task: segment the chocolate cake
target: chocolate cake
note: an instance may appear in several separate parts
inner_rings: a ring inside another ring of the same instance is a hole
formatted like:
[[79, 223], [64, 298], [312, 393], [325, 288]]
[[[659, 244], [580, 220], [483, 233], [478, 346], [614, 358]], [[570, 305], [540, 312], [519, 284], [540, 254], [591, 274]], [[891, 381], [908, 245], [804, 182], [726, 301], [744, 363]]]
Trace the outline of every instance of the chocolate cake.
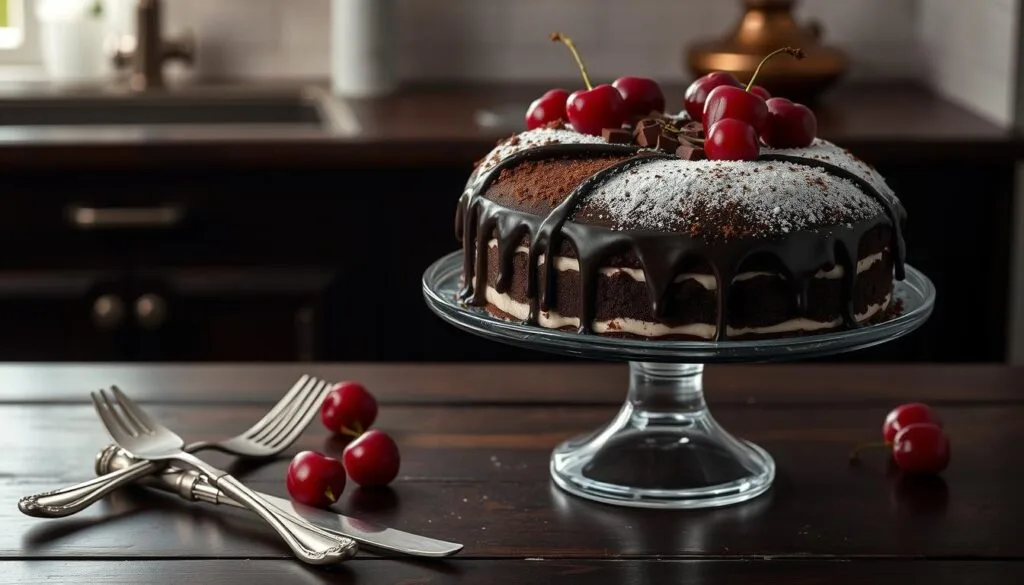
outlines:
[[811, 334], [861, 326], [886, 318], [894, 312], [893, 281], [904, 277], [901, 228], [906, 216], [900, 202], [875, 170], [846, 151], [820, 138], [804, 149], [761, 149], [756, 161], [702, 160], [700, 149], [688, 144], [682, 134], [667, 135], [656, 121], [638, 121], [633, 129], [606, 131], [603, 136], [583, 134], [560, 122], [524, 132], [499, 143], [478, 165], [457, 205], [456, 232], [464, 253], [462, 301], [501, 318], [586, 334], [656, 339], [715, 340], [764, 338]]

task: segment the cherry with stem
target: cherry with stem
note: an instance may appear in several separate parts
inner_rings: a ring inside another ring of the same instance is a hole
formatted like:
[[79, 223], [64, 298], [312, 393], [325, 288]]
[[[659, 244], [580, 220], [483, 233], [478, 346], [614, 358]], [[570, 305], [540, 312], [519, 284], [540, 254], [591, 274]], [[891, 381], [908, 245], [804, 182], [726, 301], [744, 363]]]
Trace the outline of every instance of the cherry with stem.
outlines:
[[709, 131], [711, 126], [719, 120], [729, 118], [741, 120], [753, 126], [756, 131], [760, 132], [768, 118], [768, 109], [764, 99], [759, 94], [751, 91], [763, 66], [774, 57], [781, 54], [788, 54], [798, 59], [805, 58], [805, 53], [800, 49], [789, 47], [784, 47], [771, 52], [761, 60], [747, 84], [741, 88], [729, 85], [722, 85], [713, 89], [708, 95], [703, 110], [703, 121], [705, 132]]
[[569, 95], [566, 102], [566, 115], [573, 128], [581, 133], [599, 136], [604, 128], [619, 128], [628, 120], [629, 110], [626, 103], [618, 89], [609, 84], [593, 85], [584, 63], [572, 39], [557, 32], [551, 35], [551, 40], [565, 45], [572, 55], [580, 72], [586, 89], [576, 91]]

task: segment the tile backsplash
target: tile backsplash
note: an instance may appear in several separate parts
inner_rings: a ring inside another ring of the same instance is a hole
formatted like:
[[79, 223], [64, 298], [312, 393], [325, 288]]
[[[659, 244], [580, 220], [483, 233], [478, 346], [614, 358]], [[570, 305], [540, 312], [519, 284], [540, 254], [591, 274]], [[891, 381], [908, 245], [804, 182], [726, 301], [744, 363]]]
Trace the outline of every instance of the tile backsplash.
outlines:
[[[394, 38], [400, 49], [403, 80], [528, 80], [563, 79], [576, 74], [569, 56], [546, 40], [549, 32], [559, 29], [576, 40], [594, 77], [606, 78], [628, 73], [666, 79], [688, 77], [683, 65], [683, 47], [700, 38], [720, 36], [736, 22], [742, 2], [736, 0], [396, 0], [399, 9]], [[329, 0], [174, 0], [166, 2], [167, 32], [192, 28], [201, 44], [195, 74], [211, 78], [299, 78], [326, 77], [329, 66]], [[820, 21], [827, 41], [846, 50], [851, 58], [851, 77], [906, 77], [920, 73], [918, 44], [913, 36], [918, 0], [804, 0], [798, 4], [798, 17]]]

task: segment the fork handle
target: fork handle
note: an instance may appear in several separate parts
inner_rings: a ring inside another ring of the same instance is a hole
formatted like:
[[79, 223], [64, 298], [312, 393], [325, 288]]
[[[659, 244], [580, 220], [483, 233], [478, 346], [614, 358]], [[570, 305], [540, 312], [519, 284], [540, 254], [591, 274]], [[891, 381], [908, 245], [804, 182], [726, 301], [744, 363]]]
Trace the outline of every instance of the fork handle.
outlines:
[[20, 499], [18, 505], [20, 512], [33, 517], [56, 518], [64, 517], [77, 513], [119, 488], [154, 473], [163, 466], [149, 461], [140, 461], [129, 466], [86, 481], [78, 484], [56, 490], [27, 496]]
[[324, 565], [338, 562], [355, 554], [358, 546], [354, 540], [338, 535], [333, 535], [306, 522], [284, 513], [258, 496], [232, 476], [226, 474], [218, 476], [208, 473], [211, 483], [227, 495], [257, 514], [273, 527], [298, 557], [309, 564]]

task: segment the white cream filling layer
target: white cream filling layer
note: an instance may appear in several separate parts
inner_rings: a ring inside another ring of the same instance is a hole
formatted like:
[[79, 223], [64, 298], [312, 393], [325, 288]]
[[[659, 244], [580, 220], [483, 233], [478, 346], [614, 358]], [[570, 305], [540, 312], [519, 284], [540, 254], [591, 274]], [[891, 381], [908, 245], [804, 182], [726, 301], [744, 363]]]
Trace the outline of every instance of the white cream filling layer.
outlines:
[[[706, 290], [717, 290], [717, 281], [713, 275], [692, 273], [684, 273], [677, 276], [674, 282], [682, 282], [686, 280], [694, 280], [700, 283]], [[645, 282], [646, 278], [643, 270], [637, 268], [621, 267], [606, 267], [599, 270], [601, 274], [607, 276], [618, 274], [625, 274], [639, 282]], [[570, 271], [579, 272], [579, 263], [577, 259], [558, 256], [555, 259], [555, 269], [564, 272]], [[857, 273], [860, 274], [866, 271], [876, 263], [882, 260], [883, 254], [879, 252], [860, 259], [857, 264]], [[816, 279], [840, 279], [844, 274], [844, 266], [837, 265], [827, 271], [820, 269], [815, 275]], [[760, 271], [751, 271], [738, 274], [734, 277], [733, 282], [745, 281], [762, 276], [782, 277], [778, 274]], [[528, 254], [529, 250], [524, 246], [517, 246], [516, 253]], [[498, 239], [492, 239], [488, 244], [490, 248], [498, 248]], [[538, 263], [545, 263], [545, 255], [541, 254], [538, 258]]]
[[[707, 339], [714, 339], [717, 327], [713, 324], [699, 323], [671, 326], [659, 323], [628, 318], [616, 318], [603, 321], [595, 320], [592, 325], [595, 333], [622, 332], [647, 337], [659, 337], [667, 335], [687, 335]], [[787, 320], [773, 325], [758, 327], [739, 328], [727, 327], [727, 335], [734, 336], [753, 334], [770, 334], [817, 331], [839, 327], [842, 323], [842, 317], [829, 321], [817, 321], [801, 317]], [[528, 320], [530, 308], [528, 304], [516, 301], [507, 294], [497, 292], [493, 287], [488, 286], [485, 292], [486, 300], [500, 310], [519, 320]], [[538, 324], [545, 328], [579, 327], [580, 321], [578, 317], [567, 317], [553, 311], [542, 311], [538, 316]], [[890, 294], [880, 303], [868, 306], [864, 312], [855, 314], [856, 321], [861, 322], [876, 316], [887, 308], [892, 300]]]

